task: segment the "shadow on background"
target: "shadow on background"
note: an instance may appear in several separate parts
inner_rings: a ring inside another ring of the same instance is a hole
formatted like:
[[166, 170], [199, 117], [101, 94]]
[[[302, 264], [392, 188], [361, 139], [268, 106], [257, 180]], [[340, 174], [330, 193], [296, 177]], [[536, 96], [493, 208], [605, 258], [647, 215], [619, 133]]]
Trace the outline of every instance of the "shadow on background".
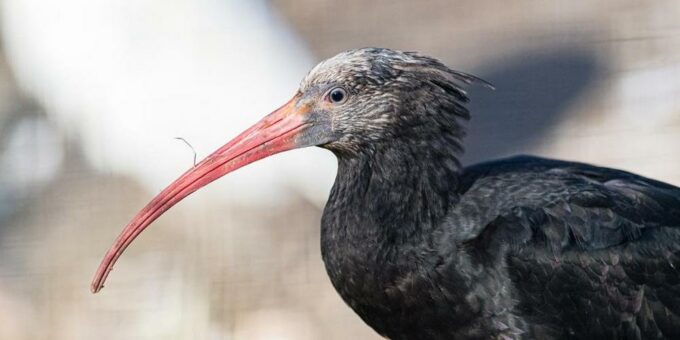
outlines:
[[492, 91], [478, 85], [470, 89], [472, 118], [469, 127], [463, 164], [468, 164], [515, 154], [532, 152], [548, 131], [568, 114], [570, 106], [595, 87], [597, 80], [602, 76], [603, 68], [598, 62], [593, 52], [576, 48], [572, 49], [560, 48], [561, 49], [537, 51], [509, 57], [497, 64], [486, 66], [482, 65], [476, 75], [492, 83], [497, 90]]

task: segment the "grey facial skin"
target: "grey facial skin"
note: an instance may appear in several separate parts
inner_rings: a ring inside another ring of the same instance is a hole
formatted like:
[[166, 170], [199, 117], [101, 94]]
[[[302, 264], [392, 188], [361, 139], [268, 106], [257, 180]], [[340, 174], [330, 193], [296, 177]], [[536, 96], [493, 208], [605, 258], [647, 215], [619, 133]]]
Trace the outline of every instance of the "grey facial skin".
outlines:
[[[348, 97], [344, 103], [331, 106], [317, 105], [316, 110], [329, 122], [334, 141], [323, 146], [332, 150], [356, 153], [378, 142], [419, 132], [413, 129], [422, 125], [439, 124], [442, 129], [457, 130], [451, 137], [462, 139], [462, 130], [458, 119], [469, 119], [469, 112], [461, 104], [467, 101], [466, 92], [459, 86], [480, 80], [472, 76], [450, 69], [435, 59], [423, 56], [413, 52], [402, 52], [385, 49], [370, 48], [347, 51], [320, 63], [309, 72], [300, 85], [300, 89], [304, 99], [314, 103], [319, 103], [318, 98], [327, 95], [328, 91], [338, 87], [347, 91]], [[440, 117], [442, 112], [448, 112], [444, 117]]]

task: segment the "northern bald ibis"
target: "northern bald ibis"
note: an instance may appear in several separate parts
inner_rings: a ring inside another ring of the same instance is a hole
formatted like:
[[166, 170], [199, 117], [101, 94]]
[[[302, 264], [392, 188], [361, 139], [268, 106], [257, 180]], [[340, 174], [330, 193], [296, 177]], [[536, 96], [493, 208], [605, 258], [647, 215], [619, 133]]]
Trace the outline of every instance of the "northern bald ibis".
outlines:
[[598, 337], [613, 339], [680, 339], [680, 188], [623, 171], [570, 162], [522, 156], [462, 168], [459, 159], [463, 151], [464, 123], [469, 117], [465, 85], [479, 81], [476, 77], [451, 69], [435, 59], [415, 53], [376, 48], [348, 50], [319, 64], [308, 73], [294, 98], [206, 158], [162, 191], [127, 225], [101, 263], [90, 289], [99, 292], [116, 259], [141, 231], [180, 200], [223, 175], [262, 158], [294, 148], [317, 146], [333, 151], [338, 160], [338, 173], [321, 221], [321, 250], [326, 269], [336, 290], [353, 310], [376, 331], [389, 339], [590, 339]]

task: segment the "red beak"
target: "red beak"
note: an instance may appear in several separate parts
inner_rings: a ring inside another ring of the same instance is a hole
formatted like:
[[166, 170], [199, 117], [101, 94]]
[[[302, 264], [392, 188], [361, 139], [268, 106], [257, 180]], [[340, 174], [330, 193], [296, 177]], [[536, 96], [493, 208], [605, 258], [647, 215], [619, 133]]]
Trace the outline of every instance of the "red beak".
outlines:
[[131, 221], [123, 230], [105, 256], [100, 265], [91, 284], [91, 291], [95, 293], [101, 290], [108, 275], [116, 261], [127, 247], [141, 232], [166, 211], [193, 192], [223, 176], [248, 164], [277, 153], [303, 146], [308, 146], [297, 142], [298, 138], [308, 125], [307, 120], [308, 106], [299, 105], [300, 94], [298, 94], [280, 108], [273, 112], [207, 157], [172, 183], [147, 204]]

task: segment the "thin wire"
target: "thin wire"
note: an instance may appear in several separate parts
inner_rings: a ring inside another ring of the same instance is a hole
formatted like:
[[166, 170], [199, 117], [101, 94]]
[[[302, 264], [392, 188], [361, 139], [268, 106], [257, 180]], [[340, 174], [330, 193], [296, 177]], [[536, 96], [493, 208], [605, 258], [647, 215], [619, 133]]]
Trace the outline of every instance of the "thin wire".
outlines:
[[195, 150], [191, 144], [188, 141], [181, 137], [175, 137], [174, 139], [183, 141], [192, 151], [193, 153], [193, 166], [195, 167], [197, 163], [197, 154]]

